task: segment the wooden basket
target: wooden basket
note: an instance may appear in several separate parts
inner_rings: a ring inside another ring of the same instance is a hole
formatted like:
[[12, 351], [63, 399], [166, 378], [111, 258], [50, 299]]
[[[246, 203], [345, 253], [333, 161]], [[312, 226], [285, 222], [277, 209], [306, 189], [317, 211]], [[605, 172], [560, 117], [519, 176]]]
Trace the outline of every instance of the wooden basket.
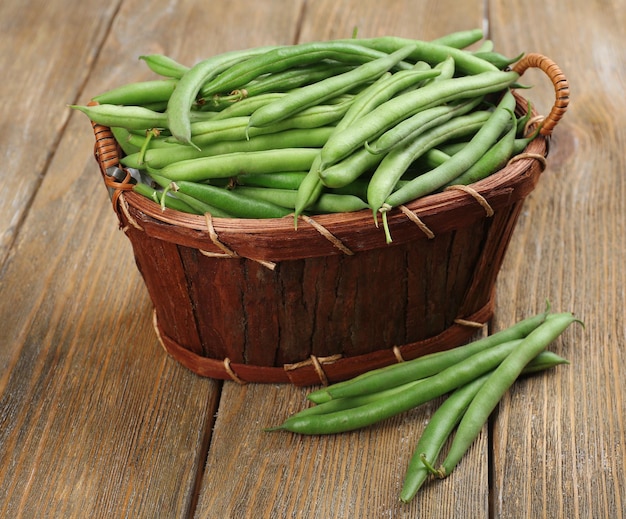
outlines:
[[[121, 151], [108, 128], [95, 124], [95, 154], [122, 228], [130, 240], [138, 266], [154, 306], [154, 328], [163, 347], [174, 358], [198, 375], [241, 382], [290, 383], [297, 385], [325, 384], [349, 378], [368, 370], [464, 344], [493, 316], [495, 281], [526, 196], [534, 189], [545, 166], [550, 134], [565, 111], [569, 93], [567, 81], [555, 63], [540, 54], [528, 54], [514, 68], [521, 74], [531, 66], [543, 70], [555, 86], [556, 101], [537, 138], [501, 171], [466, 188], [451, 189], [422, 198], [388, 214], [393, 243], [386, 245], [383, 231], [374, 227], [370, 210], [302, 218], [296, 231], [292, 217], [266, 220], [213, 218], [168, 210], [132, 191], [129, 174], [121, 183], [106, 175], [107, 168], [119, 166]], [[527, 102], [516, 93], [518, 113], [526, 113]]]

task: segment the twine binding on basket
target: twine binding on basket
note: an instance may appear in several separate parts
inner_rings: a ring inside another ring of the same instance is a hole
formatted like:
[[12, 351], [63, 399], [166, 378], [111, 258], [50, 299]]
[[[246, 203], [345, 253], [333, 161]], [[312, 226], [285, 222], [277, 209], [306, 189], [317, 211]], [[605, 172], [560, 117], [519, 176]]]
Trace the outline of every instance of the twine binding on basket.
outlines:
[[290, 383], [296, 386], [327, 385], [356, 375], [364, 371], [410, 360], [426, 352], [441, 351], [449, 341], [450, 335], [462, 333], [464, 337], [469, 338], [492, 318], [494, 302], [492, 297], [483, 307], [465, 319], [460, 318], [455, 320], [453, 325], [445, 330], [437, 336], [413, 343], [350, 357], [339, 354], [324, 356], [311, 355], [301, 362], [289, 363], [282, 366], [253, 366], [241, 363], [234, 363], [229, 357], [222, 360], [203, 357], [188, 350], [166, 335], [159, 325], [156, 310], [153, 311], [153, 324], [158, 341], [165, 351], [174, 359], [199, 375], [224, 380], [231, 380], [241, 385], [251, 382], [280, 383]]

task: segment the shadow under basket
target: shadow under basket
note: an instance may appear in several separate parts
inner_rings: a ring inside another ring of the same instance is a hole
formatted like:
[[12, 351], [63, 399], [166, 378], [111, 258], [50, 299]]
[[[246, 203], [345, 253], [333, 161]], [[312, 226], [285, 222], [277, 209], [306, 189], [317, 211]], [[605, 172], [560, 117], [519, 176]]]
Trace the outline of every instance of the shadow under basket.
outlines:
[[[188, 214], [166, 209], [133, 191], [128, 181], [117, 182], [106, 174], [108, 168], [119, 166], [120, 150], [107, 127], [93, 124], [96, 137], [95, 155], [106, 183], [112, 193], [113, 207], [133, 249], [135, 259], [154, 306], [154, 328], [163, 347], [175, 359], [200, 376], [244, 382], [291, 383], [298, 386], [333, 383], [388, 364], [455, 347], [467, 342], [494, 315], [494, 285], [526, 196], [534, 189], [545, 166], [549, 135], [564, 112], [567, 101], [567, 83], [554, 63], [541, 55], [529, 54], [515, 66], [520, 74], [528, 67], [542, 68], [553, 82], [558, 99], [549, 116], [544, 119], [541, 135], [498, 172], [466, 188], [462, 186], [424, 197], [390, 212], [387, 220], [394, 241], [387, 245], [382, 228], [376, 228], [370, 210], [301, 218], [295, 230], [293, 217], [266, 220], [214, 218]], [[518, 115], [526, 112], [528, 102], [516, 93]]]

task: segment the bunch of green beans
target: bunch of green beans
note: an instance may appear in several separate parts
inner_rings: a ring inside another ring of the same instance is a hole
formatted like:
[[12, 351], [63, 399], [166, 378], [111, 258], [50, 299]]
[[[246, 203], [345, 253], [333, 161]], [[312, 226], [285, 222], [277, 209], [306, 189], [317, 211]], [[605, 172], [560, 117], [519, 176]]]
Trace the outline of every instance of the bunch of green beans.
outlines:
[[[119, 86], [94, 97], [89, 106], [72, 106], [86, 114], [93, 122], [110, 127], [124, 153], [120, 165], [142, 171], [141, 178], [153, 179], [150, 185], [136, 187], [135, 191], [170, 208], [200, 214], [212, 208], [214, 216], [241, 218], [270, 218], [293, 212], [296, 223], [299, 215], [371, 210], [375, 216], [382, 214], [387, 242], [391, 241], [386, 215], [395, 207], [455, 183], [472, 183], [500, 169], [519, 148], [537, 134], [523, 136], [524, 126], [515, 118], [511, 90], [518, 86], [518, 74], [507, 69], [515, 60], [498, 54], [479, 29], [452, 33], [431, 41], [393, 37], [339, 39], [229, 51], [186, 66], [167, 56], [155, 54], [139, 57], [158, 78]], [[446, 154], [437, 148], [464, 140], [462, 150]], [[263, 177], [252, 187], [252, 177]]]
[[[450, 474], [471, 446], [502, 397], [520, 376], [545, 370], [567, 362], [564, 358], [545, 349], [554, 341], [577, 319], [569, 312], [553, 313], [547, 308], [545, 312], [522, 320], [508, 328], [460, 347], [373, 370], [351, 379], [309, 393], [308, 399], [315, 404], [285, 419], [281, 425], [265, 429], [270, 432], [282, 430], [304, 435], [322, 435], [342, 433], [366, 427], [412, 409], [448, 394], [447, 398], [431, 417], [418, 442], [413, 456], [409, 463], [400, 497], [403, 502], [410, 502], [431, 474], [442, 479]], [[439, 467], [434, 467], [442, 449], [452, 436], [451, 445]]]

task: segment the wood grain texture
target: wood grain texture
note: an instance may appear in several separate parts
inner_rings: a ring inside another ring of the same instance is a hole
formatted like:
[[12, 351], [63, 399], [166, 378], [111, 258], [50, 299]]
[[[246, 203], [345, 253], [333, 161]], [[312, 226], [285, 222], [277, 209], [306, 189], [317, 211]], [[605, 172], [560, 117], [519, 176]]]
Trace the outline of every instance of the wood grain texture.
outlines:
[[[533, 1], [518, 5], [498, 3], [491, 11], [493, 36], [497, 46], [513, 54], [520, 49], [547, 54], [560, 65], [570, 81], [572, 101], [567, 114], [555, 130], [548, 167], [537, 190], [530, 196], [499, 279], [496, 327], [505, 326], [526, 311], [540, 308], [547, 297], [556, 310], [572, 310], [585, 322], [585, 328], [573, 327], [551, 348], [570, 359], [571, 365], [549, 376], [535, 378], [517, 386], [503, 399], [494, 430], [494, 513], [496, 517], [623, 517], [626, 509], [626, 427], [626, 383], [622, 376], [626, 327], [624, 323], [626, 244], [622, 238], [626, 225], [626, 213], [622, 205], [626, 197], [624, 146], [626, 106], [622, 92], [626, 83], [622, 48], [625, 11], [619, 2], [578, 2], [575, 9], [559, 9], [556, 5]], [[534, 74], [529, 95], [547, 113], [552, 98], [551, 89], [541, 74]]]
[[48, 166], [69, 115], [66, 105], [75, 102], [82, 86], [87, 77], [99, 46], [106, 35], [108, 22], [114, 14], [117, 2], [102, 4], [92, 1], [70, 0], [66, 2], [51, 2], [35, 8], [28, 2], [6, 1], [0, 5], [0, 25], [3, 35], [0, 41], [0, 67], [3, 77], [0, 87], [0, 149], [3, 193], [0, 197], [0, 267], [4, 261], [27, 212], [32, 199]]
[[[68, 124], [2, 272], [0, 312], [5, 320], [0, 337], [2, 346], [0, 418], [0, 516], [9, 517], [185, 517], [193, 506], [195, 485], [204, 461], [220, 385], [195, 376], [163, 354], [152, 329], [150, 304], [133, 261], [128, 242], [119, 230], [93, 161], [89, 122], [74, 114]], [[204, 27], [186, 22], [197, 17], [198, 5], [179, 5], [174, 20], [167, 4], [126, 3], [120, 11], [85, 91], [94, 93], [138, 78], [144, 72], [136, 56], [153, 48], [156, 33], [160, 43], [186, 41], [193, 52], [199, 36], [205, 34], [205, 45], [210, 46]], [[72, 60], [78, 21], [70, 15], [71, 26], [62, 24], [67, 61], [62, 55], [51, 58], [58, 76], [89, 72]], [[58, 119], [67, 108], [63, 83], [53, 78], [44, 78]], [[169, 22], [187, 26], [188, 41], [164, 30]], [[24, 164], [32, 157], [32, 151], [25, 141], [14, 149]], [[45, 41], [33, 40], [33, 52], [46, 54]], [[25, 73], [37, 72], [36, 62], [22, 63]], [[26, 126], [45, 123], [34, 111]], [[98, 42], [85, 50], [94, 55], [101, 51]], [[182, 61], [196, 59], [192, 52], [180, 54]], [[19, 206], [24, 203], [16, 196], [11, 202]], [[12, 97], [16, 104], [24, 101], [17, 95]], [[108, 27], [106, 18], [96, 23]], [[59, 139], [59, 128], [52, 133]]]
[[[305, 406], [306, 389], [273, 385], [220, 383], [193, 375], [160, 350], [152, 325], [152, 308], [128, 242], [118, 226], [92, 156], [93, 136], [85, 118], [65, 107], [116, 85], [153, 77], [137, 56], [162, 52], [189, 66], [212, 54], [245, 47], [350, 36], [356, 26], [361, 37], [389, 34], [427, 39], [483, 25], [483, 2], [337, 0], [265, 0], [120, 2], [109, 4], [4, 0], [0, 7], [0, 65], [3, 70], [0, 143], [3, 165], [0, 206], [0, 516], [15, 518], [247, 518], [526, 517], [533, 518], [623, 517], [626, 506], [626, 384], [624, 380], [626, 217], [624, 101], [625, 73], [621, 56], [625, 13], [619, 2], [594, 0], [563, 5], [530, 0], [522, 4], [490, 2], [488, 27], [499, 51], [509, 55], [534, 51], [550, 56], [562, 67], [571, 83], [572, 102], [551, 143], [550, 165], [524, 206], [498, 279], [495, 331], [543, 308], [546, 297], [557, 310], [572, 310], [585, 321], [585, 328], [573, 326], [550, 348], [570, 359], [571, 365], [516, 383], [451, 478], [428, 484], [408, 507], [397, 502], [404, 471], [419, 435], [438, 403], [426, 405], [366, 430], [330, 437], [303, 437], [262, 431]], [[528, 94], [542, 114], [550, 108], [552, 88], [541, 74], [530, 70], [523, 79], [534, 86]]]

